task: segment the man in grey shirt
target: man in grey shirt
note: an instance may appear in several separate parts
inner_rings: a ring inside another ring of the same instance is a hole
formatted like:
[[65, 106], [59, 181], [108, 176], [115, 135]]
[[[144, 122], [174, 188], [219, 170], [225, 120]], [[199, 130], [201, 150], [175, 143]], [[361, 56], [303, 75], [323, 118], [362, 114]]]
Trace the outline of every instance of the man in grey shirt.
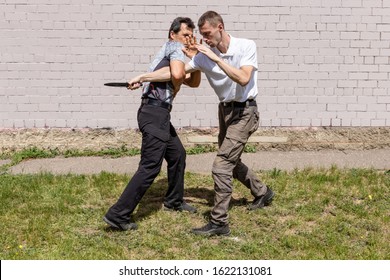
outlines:
[[[164, 199], [164, 209], [171, 211], [181, 211], [196, 212], [196, 208], [188, 204], [183, 200], [184, 190], [184, 179], [186, 152], [175, 130], [170, 121], [170, 113], [174, 98], [183, 83], [192, 86], [198, 86], [200, 81], [200, 71], [193, 73], [187, 79], [184, 68], [185, 62], [185, 56], [182, 50], [187, 37], [192, 36], [195, 26], [191, 19], [179, 17], [172, 22], [169, 32], [169, 40], [164, 44], [151, 65], [149, 70], [154, 71], [169, 65], [171, 80], [167, 81], [148, 82], [144, 80], [139, 82], [146, 82], [143, 89], [142, 100], [137, 117], [139, 128], [142, 134], [141, 160], [137, 171], [131, 179], [117, 202], [111, 207], [103, 218], [106, 223], [119, 230], [133, 230], [138, 227], [131, 219], [131, 215], [140, 201], [159, 173], [164, 159], [167, 161], [168, 189]], [[142, 86], [140, 84], [131, 86]]]

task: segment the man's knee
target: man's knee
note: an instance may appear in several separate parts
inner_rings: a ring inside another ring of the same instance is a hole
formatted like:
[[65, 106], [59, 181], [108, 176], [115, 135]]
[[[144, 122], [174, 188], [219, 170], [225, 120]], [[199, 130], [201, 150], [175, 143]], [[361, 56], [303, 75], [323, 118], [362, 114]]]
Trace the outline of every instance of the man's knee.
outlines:
[[177, 153], [175, 153], [175, 159], [176, 161], [185, 162], [186, 158], [186, 152], [184, 148], [185, 147], [178, 149]]
[[246, 177], [249, 172], [249, 168], [244, 164], [240, 161], [239, 161], [233, 170], [233, 178], [237, 179], [244, 178]]
[[214, 177], [220, 178], [228, 176], [232, 176], [232, 172], [229, 171], [224, 168], [223, 165], [218, 164], [216, 161], [214, 161], [211, 172], [212, 172], [213, 177]]
[[231, 172], [230, 174], [225, 171], [218, 169], [214, 169], [214, 167], [213, 166], [212, 172], [212, 176], [215, 184], [214, 185], [215, 191], [219, 193], [225, 193], [227, 194], [232, 193], [232, 184], [233, 180]]
[[186, 152], [184, 148], [185, 147], [180, 147], [182, 148], [177, 149], [173, 152], [170, 152], [168, 157], [167, 155], [166, 159], [167, 161], [173, 163], [178, 163], [176, 162], [184, 163], [186, 160]]

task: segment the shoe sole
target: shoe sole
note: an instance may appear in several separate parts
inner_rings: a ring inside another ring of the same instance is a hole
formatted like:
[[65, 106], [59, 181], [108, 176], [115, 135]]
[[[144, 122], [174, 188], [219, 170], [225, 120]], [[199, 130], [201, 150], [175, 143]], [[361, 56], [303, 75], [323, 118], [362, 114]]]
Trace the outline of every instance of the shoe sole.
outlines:
[[197, 213], [197, 210], [193, 211], [190, 211], [185, 209], [181, 209], [169, 208], [165, 206], [163, 206], [163, 211], [172, 212], [184, 212], [193, 213]]
[[271, 198], [269, 198], [265, 201], [264, 206], [269, 206], [272, 202], [275, 195], [275, 194], [272, 190], [272, 193], [270, 197]]
[[165, 206], [163, 206], [163, 211], [172, 212], [178, 211], [180, 210], [176, 210], [172, 208], [169, 208]]
[[271, 189], [271, 192], [270, 197], [266, 200], [265, 200], [263, 205], [259, 205], [255, 207], [252, 206], [254, 205], [250, 205], [248, 208], [248, 210], [252, 211], [257, 209], [261, 209], [265, 207], [270, 205], [272, 202], [275, 195], [275, 194]]
[[222, 236], [229, 236], [231, 233], [230, 229], [229, 232], [221, 234], [215, 234], [213, 235]]
[[211, 237], [212, 236], [229, 236], [231, 233], [230, 228], [229, 231], [226, 233], [203, 233], [191, 231], [191, 233], [195, 234], [196, 235]]
[[103, 219], [104, 223], [105, 222], [112, 227], [114, 227], [114, 228], [122, 230], [119, 226], [114, 223], [104, 216]]
[[105, 216], [103, 218], [104, 223], [105, 222], [113, 228], [115, 228], [117, 230], [123, 231], [136, 230], [138, 228], [136, 224], [135, 223], [130, 223], [129, 225], [131, 224], [131, 227], [125, 228], [124, 228], [121, 226], [111, 221]]

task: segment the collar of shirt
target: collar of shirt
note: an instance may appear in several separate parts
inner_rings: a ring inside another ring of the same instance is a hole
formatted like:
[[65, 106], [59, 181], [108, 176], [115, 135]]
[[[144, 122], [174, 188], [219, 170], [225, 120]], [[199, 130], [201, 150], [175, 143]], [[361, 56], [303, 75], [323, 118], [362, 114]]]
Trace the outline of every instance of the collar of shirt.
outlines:
[[235, 37], [234, 37], [229, 34], [228, 34], [230, 38], [230, 41], [228, 49], [226, 53], [221, 53], [217, 47], [212, 48], [213, 52], [217, 54], [219, 57], [224, 58], [230, 57], [234, 56], [235, 52], [235, 45], [236, 41]]

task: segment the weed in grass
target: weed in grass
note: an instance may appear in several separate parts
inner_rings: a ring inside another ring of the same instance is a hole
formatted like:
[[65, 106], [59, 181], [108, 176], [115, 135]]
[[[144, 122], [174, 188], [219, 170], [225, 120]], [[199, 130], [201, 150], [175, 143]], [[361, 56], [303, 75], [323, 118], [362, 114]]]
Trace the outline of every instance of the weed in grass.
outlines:
[[257, 150], [256, 145], [250, 144], [246, 144], [244, 148], [244, 153], [256, 153]]
[[26, 159], [43, 158], [51, 158], [59, 155], [59, 154], [58, 150], [54, 149], [47, 150], [39, 149], [35, 147], [31, 147], [23, 150], [19, 152], [15, 153], [11, 156], [12, 158], [12, 163], [15, 164], [20, 162]]
[[99, 151], [85, 150], [81, 151], [77, 150], [67, 150], [61, 154], [65, 157], [76, 157], [95, 156], [105, 156], [113, 158], [115, 158], [127, 156], [132, 156], [139, 155], [140, 153], [140, 149], [138, 148], [128, 148], [125, 146], [123, 146], [119, 148], [112, 148], [104, 149]]
[[273, 178], [276, 179], [278, 177], [282, 174], [282, 170], [275, 168], [273, 168], [270, 175], [272, 179]]
[[[140, 155], [140, 148], [129, 148], [124, 145], [118, 148], [111, 148], [103, 149], [98, 151], [94, 150], [69, 150], [61, 151], [58, 149], [44, 149], [33, 147], [26, 148], [20, 151], [13, 152], [7, 153], [0, 153], [0, 159], [12, 159], [12, 165], [17, 164], [24, 160], [28, 159], [43, 158], [50, 158], [58, 156], [71, 157], [103, 156], [106, 156], [114, 158], [120, 157]], [[194, 145], [196, 146], [186, 148], [187, 154], [197, 154], [213, 152], [217, 151], [216, 145]]]
[[186, 149], [186, 153], [189, 155], [199, 154], [213, 152], [217, 151], [217, 149], [215, 145], [196, 145], [192, 147], [187, 147]]

